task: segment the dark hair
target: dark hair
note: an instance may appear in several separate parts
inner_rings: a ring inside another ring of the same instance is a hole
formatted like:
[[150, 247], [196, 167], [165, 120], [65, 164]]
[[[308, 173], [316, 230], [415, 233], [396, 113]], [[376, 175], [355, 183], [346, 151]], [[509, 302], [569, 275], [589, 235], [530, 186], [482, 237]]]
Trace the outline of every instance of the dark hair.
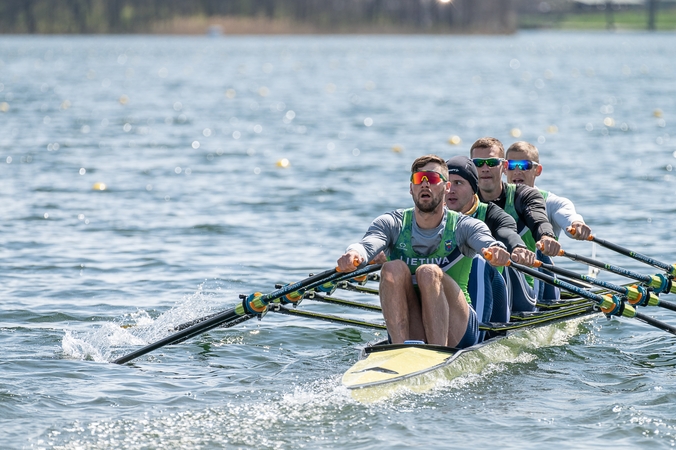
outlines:
[[445, 160], [440, 157], [436, 155], [426, 155], [418, 158], [414, 161], [411, 167], [411, 173], [415, 173], [422, 167], [423, 167], [429, 163], [435, 163], [439, 165], [441, 173], [448, 180], [448, 169]]
[[497, 147], [499, 151], [499, 158], [505, 158], [505, 153], [503, 144], [497, 139], [492, 137], [484, 137], [479, 139], [473, 143], [470, 149], [470, 157], [473, 157], [473, 153], [474, 149], [481, 148], [487, 148], [489, 149], [493, 147]]

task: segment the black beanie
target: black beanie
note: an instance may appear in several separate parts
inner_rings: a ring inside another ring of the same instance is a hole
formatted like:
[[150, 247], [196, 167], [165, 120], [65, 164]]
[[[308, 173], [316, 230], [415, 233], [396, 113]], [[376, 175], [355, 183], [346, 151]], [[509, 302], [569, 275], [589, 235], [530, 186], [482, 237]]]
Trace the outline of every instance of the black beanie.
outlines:
[[456, 156], [446, 161], [448, 167], [449, 175], [454, 174], [463, 178], [469, 182], [475, 194], [478, 192], [478, 172], [472, 160], [464, 156]]

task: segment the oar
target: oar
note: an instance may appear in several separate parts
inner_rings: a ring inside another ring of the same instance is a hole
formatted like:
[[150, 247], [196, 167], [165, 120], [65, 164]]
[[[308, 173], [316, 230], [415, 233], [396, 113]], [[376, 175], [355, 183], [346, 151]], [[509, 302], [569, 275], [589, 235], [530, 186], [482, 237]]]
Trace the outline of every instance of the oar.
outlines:
[[650, 287], [654, 288], [656, 293], [676, 293], [676, 284], [668, 277], [662, 274], [658, 274], [651, 276], [641, 274], [613, 265], [608, 264], [594, 259], [560, 250], [559, 256], [563, 256], [573, 260], [585, 263], [613, 273], [639, 281]]
[[[301, 289], [314, 287], [335, 279], [344, 274], [340, 273], [334, 268], [309, 277], [296, 283], [290, 284], [267, 294], [255, 293], [250, 295], [238, 305], [196, 324], [157, 341], [129, 354], [114, 360], [114, 364], [123, 364], [164, 346], [180, 342], [210, 330], [228, 322], [242, 318], [247, 315], [251, 317], [261, 316], [266, 312], [267, 306], [271, 301], [286, 295], [291, 294]], [[371, 268], [367, 266], [352, 272], [353, 276], [360, 275], [360, 271]]]
[[676, 328], [670, 325], [653, 318], [637, 312], [633, 307], [623, 302], [616, 295], [599, 295], [557, 279], [555, 277], [542, 273], [537, 270], [512, 262], [508, 264], [520, 271], [545, 282], [573, 292], [583, 297], [597, 302], [601, 311], [609, 316], [614, 315], [628, 317], [633, 317], [643, 322], [670, 333], [676, 335]]
[[304, 297], [307, 299], [325, 303], [340, 306], [348, 307], [370, 311], [375, 312], [381, 312], [382, 310], [381, 306], [367, 303], [359, 302], [327, 296], [313, 291], [311, 292], [306, 292]]
[[386, 330], [386, 325], [338, 316], [319, 313], [286, 308], [280, 305], [275, 304], [270, 310], [271, 312], [275, 312], [283, 314], [302, 317], [322, 320], [347, 325], [354, 325], [369, 328], [373, 328], [382, 330]]
[[[601, 239], [592, 235], [593, 236], [589, 236], [588, 240], [595, 242], [602, 246], [619, 253], [665, 271], [672, 278], [676, 276], [676, 264], [671, 265], [654, 259], [642, 254], [623, 247], [603, 239]], [[568, 227], [567, 231], [574, 235], [574, 229]]]
[[[368, 276], [371, 279], [380, 279], [372, 276], [371, 272], [375, 272], [381, 269], [381, 264], [369, 265], [356, 271], [341, 275], [328, 281], [317, 283], [312, 285], [280, 297], [280, 304], [288, 304], [299, 305], [303, 298], [315, 288], [323, 292], [334, 292], [337, 287], [347, 282], [343, 280], [353, 279], [355, 277], [354, 273], [362, 273], [364, 278]], [[189, 321], [176, 326], [172, 331], [180, 331], [217, 315], [221, 313], [214, 313], [206, 316]], [[275, 288], [278, 289], [285, 287], [285, 284], [275, 284]], [[240, 296], [244, 300], [247, 296]]]
[[559, 275], [574, 279], [578, 279], [616, 292], [626, 297], [628, 302], [633, 305], [662, 307], [676, 312], [676, 304], [661, 300], [658, 296], [641, 286], [621, 286], [611, 283], [599, 280], [595, 278], [572, 271], [536, 260], [533, 267], [542, 268]]

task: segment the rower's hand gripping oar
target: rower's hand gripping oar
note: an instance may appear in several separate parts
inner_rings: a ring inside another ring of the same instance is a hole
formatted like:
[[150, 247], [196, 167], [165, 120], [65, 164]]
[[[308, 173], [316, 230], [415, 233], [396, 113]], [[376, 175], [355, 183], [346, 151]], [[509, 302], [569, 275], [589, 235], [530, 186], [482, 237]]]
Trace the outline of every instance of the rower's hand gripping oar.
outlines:
[[548, 283], [570, 291], [590, 300], [597, 302], [601, 311], [609, 317], [614, 315], [616, 316], [633, 317], [643, 322], [670, 333], [676, 336], [676, 328], [666, 323], [640, 313], [635, 310], [633, 306], [628, 305], [615, 295], [600, 295], [580, 288], [534, 269], [510, 261], [510, 266], [524, 273]]
[[[587, 240], [598, 243], [600, 245], [616, 252], [665, 271], [672, 280], [676, 275], [676, 264], [668, 264], [642, 254], [623, 247], [603, 239], [591, 235]], [[575, 234], [575, 230], [571, 227], [566, 230], [573, 235]]]
[[[224, 323], [242, 318], [247, 315], [251, 318], [265, 313], [268, 304], [276, 299], [303, 289], [309, 289], [337, 278], [343, 274], [339, 272], [334, 268], [309, 277], [298, 282], [287, 285], [268, 294], [255, 293], [250, 295], [238, 305], [207, 319], [146, 346], [129, 354], [114, 360], [114, 364], [124, 364], [140, 356], [167, 345], [177, 343], [203, 333], [219, 326]], [[361, 275], [360, 271], [366, 268], [362, 268], [352, 273], [356, 276]]]

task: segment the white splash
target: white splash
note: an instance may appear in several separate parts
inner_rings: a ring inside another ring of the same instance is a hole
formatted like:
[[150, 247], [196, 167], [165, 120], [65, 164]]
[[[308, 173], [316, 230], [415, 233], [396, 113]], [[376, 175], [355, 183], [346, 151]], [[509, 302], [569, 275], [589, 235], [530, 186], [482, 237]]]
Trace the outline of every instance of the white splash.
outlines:
[[110, 322], [99, 323], [96, 329], [82, 332], [66, 330], [62, 343], [63, 354], [68, 358], [101, 362], [109, 362], [113, 357], [113, 353], [121, 347], [143, 346], [160, 339], [171, 334], [178, 325], [200, 318], [218, 311], [213, 295], [205, 295], [203, 282], [198, 288], [196, 292], [189, 296], [184, 297], [180, 302], [167, 311], [154, 318], [145, 310], [139, 310], [129, 313], [122, 317]]

